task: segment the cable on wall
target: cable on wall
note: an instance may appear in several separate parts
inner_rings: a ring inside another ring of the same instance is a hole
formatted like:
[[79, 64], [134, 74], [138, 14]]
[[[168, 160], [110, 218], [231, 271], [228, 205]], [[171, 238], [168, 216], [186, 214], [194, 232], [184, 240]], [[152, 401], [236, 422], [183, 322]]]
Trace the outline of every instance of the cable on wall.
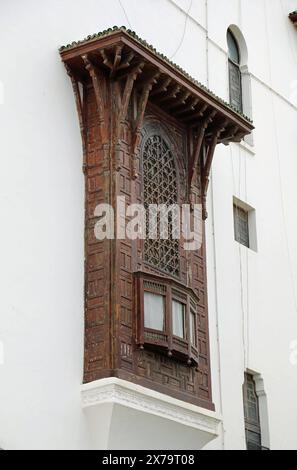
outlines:
[[128, 24], [131, 30], [133, 29], [130, 22], [126, 11], [124, 5], [123, 5], [121, 0], [118, 0], [119, 4], [120, 4], [121, 8], [122, 9]]
[[[291, 256], [286, 217], [285, 206], [285, 201], [283, 185], [282, 179], [281, 162], [279, 142], [278, 135], [278, 129], [275, 106], [274, 99], [274, 95], [271, 98], [272, 110], [272, 114], [274, 123], [275, 131], [275, 135], [274, 133], [276, 147], [277, 165], [280, 194], [281, 208], [283, 223], [283, 228], [286, 247], [287, 256], [289, 272], [290, 281], [292, 289], [294, 308], [297, 315], [297, 297], [295, 285], [295, 280], [292, 261]], [[268, 46], [268, 55], [269, 67], [270, 83], [272, 87], [272, 78], [271, 57], [270, 50]], [[265, 2], [265, 25], [266, 29], [267, 41], [269, 40], [267, 17], [267, 11], [266, 0]]]
[[[244, 302], [244, 292], [243, 271], [242, 248], [241, 244], [238, 242], [239, 263], [240, 277], [240, 298], [242, 314], [242, 332], [243, 354], [244, 356], [243, 360], [244, 364], [244, 370], [246, 370], [248, 366], [248, 348], [246, 342], [246, 334], [245, 330], [247, 324], [247, 330], [249, 327], [247, 320], [248, 316], [245, 311]], [[242, 160], [240, 148], [239, 149], [239, 167], [238, 188], [238, 192], [236, 186], [236, 181], [234, 167], [233, 157], [232, 144], [230, 146], [230, 152], [232, 172], [233, 184], [233, 194], [238, 194], [239, 199], [241, 199], [241, 160]], [[237, 217], [234, 222], [238, 224], [239, 217], [238, 216], [238, 208], [236, 204]], [[248, 296], [248, 289], [247, 294]]]
[[190, 0], [189, 8], [188, 9], [186, 13], [186, 16], [183, 31], [181, 39], [178, 46], [173, 54], [170, 58], [171, 59], [175, 56], [181, 47], [184, 41], [185, 36], [188, 22], [189, 19], [189, 15], [192, 7], [193, 1], [194, 0]]
[[[220, 411], [222, 416], [224, 416], [223, 408], [222, 385], [222, 377], [221, 354], [221, 337], [220, 333], [219, 316], [218, 288], [217, 271], [217, 254], [215, 232], [215, 220], [214, 197], [213, 168], [212, 170], [211, 168], [210, 179], [211, 206], [212, 234], [213, 247], [214, 279], [215, 301], [215, 309], [216, 331], [217, 348], [218, 362], [218, 373], [219, 389]], [[206, 72], [207, 86], [209, 87], [210, 82], [209, 55], [209, 43], [208, 26], [209, 22], [208, 17], [208, 0], [205, 0], [205, 18], [206, 32], [205, 30], [206, 38]], [[222, 450], [226, 449], [225, 448], [225, 436], [226, 432], [224, 424], [224, 419], [222, 419], [221, 424], [221, 436]]]

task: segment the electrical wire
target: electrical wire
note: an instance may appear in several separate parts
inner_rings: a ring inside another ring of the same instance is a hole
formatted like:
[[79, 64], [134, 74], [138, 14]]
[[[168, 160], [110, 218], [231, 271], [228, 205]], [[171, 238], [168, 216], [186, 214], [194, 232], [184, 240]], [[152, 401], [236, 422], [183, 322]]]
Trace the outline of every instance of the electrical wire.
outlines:
[[[285, 201], [283, 185], [282, 178], [281, 163], [279, 142], [278, 135], [278, 129], [275, 106], [274, 102], [274, 98], [272, 95], [272, 112], [274, 124], [275, 134], [274, 132], [276, 148], [277, 164], [279, 184], [280, 194], [281, 208], [283, 223], [283, 228], [286, 247], [288, 265], [289, 271], [289, 275], [291, 284], [294, 308], [297, 315], [297, 296], [295, 286], [295, 280], [292, 260], [291, 257], [290, 247], [288, 234], [285, 207]], [[269, 72], [270, 78], [270, 83], [272, 87], [272, 75], [271, 60], [271, 56], [269, 48], [268, 49]], [[264, 4], [265, 8], [265, 16], [266, 20], [265, 23], [267, 39], [269, 37], [268, 33], [267, 14], [267, 6], [265, 0]]]
[[[240, 274], [239, 278], [240, 282], [240, 298], [242, 314], [242, 334], [244, 362], [244, 370], [246, 371], [248, 364], [247, 356], [246, 333], [246, 322], [247, 324], [244, 302], [244, 291], [243, 268], [242, 251], [242, 247], [240, 243], [238, 243], [239, 265]], [[239, 147], [239, 159], [238, 192], [236, 186], [236, 181], [234, 167], [233, 157], [232, 144], [230, 146], [230, 154], [232, 170], [233, 186], [233, 194], [238, 194], [238, 198], [241, 199], [241, 152]], [[235, 205], [235, 224], [238, 232], [239, 214], [239, 209], [237, 205]]]
[[192, 7], [193, 1], [194, 0], [190, 0], [190, 4], [188, 9], [186, 13], [186, 16], [185, 20], [184, 27], [181, 39], [175, 51], [171, 57], [169, 58], [171, 59], [175, 56], [181, 47], [184, 41], [185, 36], [188, 22], [189, 18], [189, 15]]
[[120, 4], [121, 8], [122, 9], [128, 24], [131, 30], [133, 29], [130, 22], [126, 11], [121, 1], [122, 0], [118, 0], [119, 4]]

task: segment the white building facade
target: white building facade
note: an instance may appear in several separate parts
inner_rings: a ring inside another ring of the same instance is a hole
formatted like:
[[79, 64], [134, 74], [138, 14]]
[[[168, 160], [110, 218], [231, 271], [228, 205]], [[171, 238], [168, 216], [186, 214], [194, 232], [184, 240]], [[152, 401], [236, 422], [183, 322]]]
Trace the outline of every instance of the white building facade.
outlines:
[[[297, 8], [296, 0], [115, 0], [53, 1], [49, 2], [4, 0], [0, 4], [0, 110], [1, 148], [0, 197], [2, 220], [1, 242], [0, 351], [0, 446], [4, 449], [86, 449], [127, 448], [208, 449], [213, 450], [246, 449], [243, 385], [246, 373], [253, 378], [258, 402], [262, 447], [272, 449], [297, 449], [297, 245], [296, 241], [297, 165], [295, 140], [297, 128], [297, 30], [288, 16]], [[80, 131], [72, 88], [58, 52], [59, 47], [115, 25], [129, 27], [222, 99], [229, 102], [229, 68], [227, 30], [231, 30], [239, 50], [239, 66], [242, 79], [243, 112], [252, 118], [255, 129], [244, 141], [216, 148], [208, 193], [206, 231], [209, 329], [213, 411], [208, 411], [143, 387], [111, 378], [82, 385], [84, 344], [84, 187]], [[249, 248], [234, 239], [234, 218], [238, 216], [238, 207], [248, 216]]]

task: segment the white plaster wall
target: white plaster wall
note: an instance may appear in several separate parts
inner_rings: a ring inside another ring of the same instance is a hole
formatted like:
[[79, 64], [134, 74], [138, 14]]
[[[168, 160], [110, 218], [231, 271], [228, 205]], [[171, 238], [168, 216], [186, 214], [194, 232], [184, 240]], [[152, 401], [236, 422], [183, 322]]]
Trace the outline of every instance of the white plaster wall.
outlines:
[[[297, 33], [286, 16], [297, 7], [295, 0], [194, 0], [181, 47], [185, 18], [191, 0], [122, 0], [132, 27], [137, 33], [170, 58], [180, 47], [172, 59], [223, 98], [228, 98], [226, 39], [226, 30], [230, 24], [237, 24], [245, 36], [249, 53], [249, 69], [252, 75], [253, 113], [255, 125], [254, 148], [235, 145], [217, 148], [208, 200], [209, 216], [207, 224], [210, 333], [211, 341], [213, 393], [216, 408], [224, 417], [220, 436], [208, 448], [245, 448], [241, 386], [245, 368], [261, 373], [267, 393], [271, 448], [297, 448], [296, 426], [297, 416], [297, 367], [289, 363], [290, 343], [297, 338], [297, 311], [295, 303], [297, 254], [296, 181]], [[0, 339], [4, 347], [4, 363], [0, 365], [0, 448], [89, 448], [91, 441], [80, 404], [79, 386], [82, 378], [83, 328], [83, 184], [80, 135], [71, 86], [58, 54], [58, 47], [114, 25], [129, 24], [117, 0], [54, 0], [50, 2], [9, 0], [0, 2], [0, 79], [3, 95], [0, 111], [0, 205], [2, 228], [0, 235]], [[234, 195], [256, 208], [258, 245], [258, 253], [242, 248], [240, 261], [239, 246], [233, 239], [232, 199]]]

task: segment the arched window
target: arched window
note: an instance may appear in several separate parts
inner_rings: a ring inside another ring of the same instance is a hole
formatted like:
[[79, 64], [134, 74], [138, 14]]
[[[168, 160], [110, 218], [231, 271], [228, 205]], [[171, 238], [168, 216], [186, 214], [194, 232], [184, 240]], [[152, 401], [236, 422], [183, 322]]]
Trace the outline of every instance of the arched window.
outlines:
[[[164, 137], [160, 134], [150, 134], [144, 142], [142, 153], [144, 206], [146, 210], [146, 214], [149, 214], [149, 205], [166, 205], [168, 209], [172, 205], [178, 203], [178, 196], [177, 173], [173, 155]], [[173, 223], [176, 216], [175, 212], [168, 210], [168, 239], [162, 239], [160, 232], [160, 212], [154, 220], [156, 227], [154, 227], [156, 235], [154, 239], [147, 236], [144, 243], [144, 252], [145, 260], [150, 264], [161, 270], [176, 276], [179, 276], [179, 240], [173, 238]], [[146, 216], [146, 233], [149, 234], [149, 220], [151, 224], [153, 218]]]
[[242, 86], [242, 81], [240, 65], [241, 61], [240, 52], [238, 44], [233, 34], [229, 29], [227, 33], [228, 52], [229, 62], [229, 90], [230, 104], [235, 107], [238, 111], [243, 112]]

